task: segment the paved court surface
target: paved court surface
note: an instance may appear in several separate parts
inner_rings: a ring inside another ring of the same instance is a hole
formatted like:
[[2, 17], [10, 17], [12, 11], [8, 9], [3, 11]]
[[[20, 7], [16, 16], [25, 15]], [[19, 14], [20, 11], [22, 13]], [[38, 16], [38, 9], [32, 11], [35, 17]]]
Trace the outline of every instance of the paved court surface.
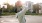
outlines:
[[[0, 23], [19, 23], [18, 19], [14, 16], [2, 16], [2, 18], [0, 18]], [[26, 14], [25, 19], [26, 17], [26, 23], [42, 23], [42, 16], [32, 16], [28, 15], [28, 17]]]

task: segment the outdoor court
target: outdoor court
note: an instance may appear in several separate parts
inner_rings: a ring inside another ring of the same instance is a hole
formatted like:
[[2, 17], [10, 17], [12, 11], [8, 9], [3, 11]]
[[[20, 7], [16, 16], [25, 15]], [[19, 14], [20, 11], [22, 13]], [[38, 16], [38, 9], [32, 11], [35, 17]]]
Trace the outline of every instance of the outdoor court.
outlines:
[[[0, 23], [19, 23], [18, 19], [14, 16], [2, 16], [2, 18], [0, 18]], [[29, 15], [27, 16], [26, 14], [25, 19], [26, 17], [26, 23], [42, 23], [42, 16], [33, 16]]]

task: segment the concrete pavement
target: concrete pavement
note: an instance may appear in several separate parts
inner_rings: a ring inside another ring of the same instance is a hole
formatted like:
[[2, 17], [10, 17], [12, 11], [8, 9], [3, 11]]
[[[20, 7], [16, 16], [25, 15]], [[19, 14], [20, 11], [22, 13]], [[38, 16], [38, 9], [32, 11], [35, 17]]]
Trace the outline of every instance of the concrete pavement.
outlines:
[[[18, 19], [14, 16], [2, 16], [2, 18], [0, 18], [0, 23], [19, 23]], [[25, 19], [26, 17], [26, 23], [42, 23], [42, 16], [33, 16], [29, 15], [27, 16], [26, 14]]]

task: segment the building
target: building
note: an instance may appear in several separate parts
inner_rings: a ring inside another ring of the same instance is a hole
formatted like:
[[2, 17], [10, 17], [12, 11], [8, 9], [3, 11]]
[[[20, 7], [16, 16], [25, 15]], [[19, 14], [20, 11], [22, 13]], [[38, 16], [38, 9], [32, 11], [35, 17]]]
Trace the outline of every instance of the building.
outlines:
[[3, 7], [7, 9], [7, 5], [0, 5], [0, 8], [4, 8], [2, 7], [5, 6]]
[[26, 1], [25, 4], [28, 8], [28, 9], [32, 14], [33, 10], [33, 2], [29, 1]]
[[3, 6], [4, 6], [5, 9], [7, 9], [7, 5], [6, 5], [1, 5], [1, 8], [3, 8]]
[[42, 3], [39, 3], [40, 6], [38, 7], [40, 8], [39, 13], [42, 13]]

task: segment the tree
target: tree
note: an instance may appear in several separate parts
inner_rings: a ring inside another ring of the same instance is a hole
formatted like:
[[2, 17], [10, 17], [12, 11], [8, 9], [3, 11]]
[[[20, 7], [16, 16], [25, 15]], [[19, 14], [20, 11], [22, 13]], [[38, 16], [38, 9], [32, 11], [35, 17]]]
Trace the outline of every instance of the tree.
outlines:
[[11, 12], [12, 8], [13, 10], [13, 5], [10, 5], [9, 3], [5, 3], [3, 4], [8, 6], [7, 7], [8, 12]]

